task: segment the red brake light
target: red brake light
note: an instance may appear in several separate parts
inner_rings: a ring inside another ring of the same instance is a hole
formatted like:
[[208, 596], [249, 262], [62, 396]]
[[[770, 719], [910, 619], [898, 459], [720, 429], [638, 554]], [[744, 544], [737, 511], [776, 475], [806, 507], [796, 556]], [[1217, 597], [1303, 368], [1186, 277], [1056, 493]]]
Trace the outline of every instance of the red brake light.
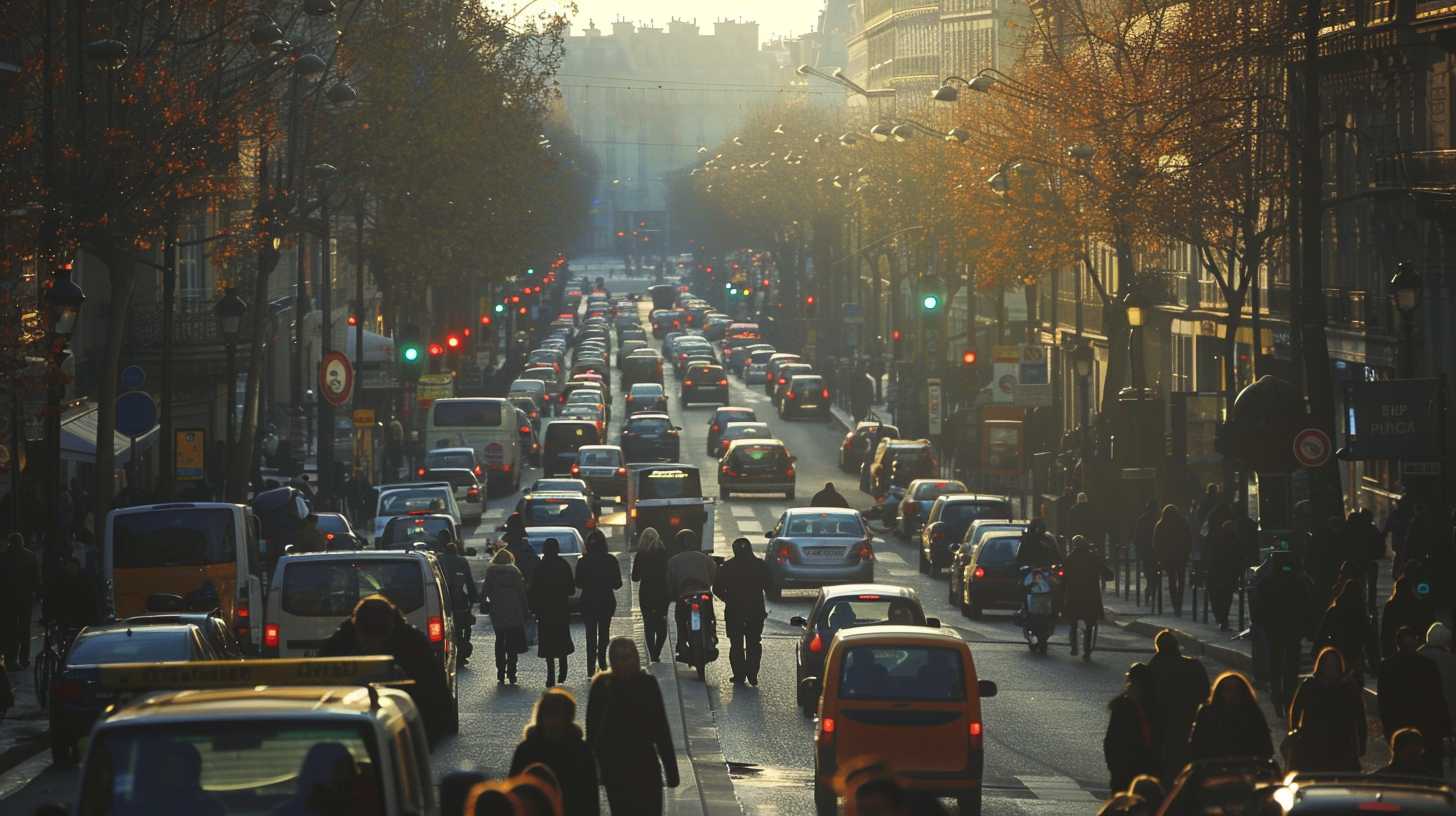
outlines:
[[694, 381], [690, 379], [686, 379], [682, 382], [684, 386], [692, 386], [694, 383]]
[[676, 527], [681, 524], [682, 520], [680, 516], [671, 516], [669, 519], [670, 526]]
[[821, 390], [821, 398], [828, 400], [830, 396], [829, 390], [826, 388]]
[[628, 473], [625, 467], [618, 467], [616, 470], [616, 476], [624, 476]]
[[968, 728], [970, 742], [972, 750], [980, 750], [983, 743], [983, 726], [981, 722], [977, 721], [971, 721]]
[[790, 390], [790, 391], [786, 392], [785, 397], [790, 400], [796, 399], [796, 395], [794, 391]]
[[481, 475], [482, 471], [481, 467], [477, 464], [473, 469], [474, 473], [477, 477]]
[[882, 600], [882, 596], [873, 594], [866, 594], [858, 596], [858, 600], [865, 601], [878, 601]]
[[790, 555], [790, 547], [786, 544], [781, 544], [776, 551], [776, 557], [780, 560], [787, 560]]
[[785, 475], [792, 478], [795, 474], [795, 470], [793, 465], [788, 465], [785, 471]]
[[438, 616], [432, 616], [428, 618], [427, 625], [429, 640], [433, 643], [438, 643], [444, 641], [444, 627], [442, 618]]
[[77, 680], [52, 680], [51, 691], [52, 697], [59, 702], [75, 702], [81, 698], [82, 690], [82, 684]]
[[531, 429], [529, 425], [522, 425], [519, 429], [519, 433], [524, 434], [529, 434]]
[[[332, 541], [335, 537], [333, 533], [330, 532], [325, 534], [326, 541]], [[241, 616], [246, 618], [246, 613], [245, 611]]]
[[480, 495], [480, 489], [477, 487], [471, 487], [467, 489], [467, 499], [478, 499]]
[[264, 628], [263, 639], [263, 644], [265, 648], [274, 649], [279, 648], [281, 637], [280, 628], [278, 624], [266, 624]]
[[862, 561], [871, 561], [875, 560], [873, 549], [869, 542], [865, 542], [860, 545], [858, 552], [859, 559]]
[[573, 464], [570, 469], [570, 471], [574, 476], [580, 474], [580, 468], [579, 464]]
[[836, 729], [836, 724], [834, 718], [822, 718], [819, 723], [819, 727], [821, 734], [827, 737], [832, 736]]
[[977, 566], [973, 572], [973, 579], [979, 580], [985, 577], [986, 573], [984, 567]]
[[424, 467], [417, 468], [417, 477], [422, 478], [425, 476], [427, 471]]
[[718, 385], [724, 386], [728, 385], [728, 382], [726, 378], [723, 378], [718, 381]]
[[781, 385], [786, 384], [787, 381], [785, 377], [779, 377], [777, 381], [778, 384]]
[[809, 650], [816, 654], [824, 650], [824, 645], [822, 637], [820, 633], [816, 632], [809, 644]]
[[711, 426], [710, 431], [713, 433], [717, 433], [721, 431], [719, 423], [714, 422]]

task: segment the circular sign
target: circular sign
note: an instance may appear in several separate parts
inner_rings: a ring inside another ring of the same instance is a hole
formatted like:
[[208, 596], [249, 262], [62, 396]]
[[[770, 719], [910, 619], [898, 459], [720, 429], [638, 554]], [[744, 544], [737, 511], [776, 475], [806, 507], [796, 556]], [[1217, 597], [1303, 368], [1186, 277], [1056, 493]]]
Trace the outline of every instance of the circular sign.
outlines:
[[139, 437], [151, 431], [157, 424], [157, 407], [155, 401], [146, 392], [133, 391], [122, 395], [116, 400], [116, 413], [115, 430], [125, 436], [132, 437]]
[[321, 361], [319, 374], [320, 382], [320, 390], [324, 398], [334, 406], [340, 406], [348, 401], [352, 392], [354, 374], [348, 358], [341, 352], [328, 352]]
[[119, 377], [121, 388], [125, 391], [133, 391], [142, 388], [145, 382], [145, 372], [140, 366], [134, 365], [130, 365], [122, 370]]
[[1307, 428], [1297, 433], [1294, 439], [1293, 450], [1296, 459], [1302, 466], [1311, 468], [1323, 465], [1330, 457], [1332, 444], [1329, 436], [1319, 429], [1313, 428]]

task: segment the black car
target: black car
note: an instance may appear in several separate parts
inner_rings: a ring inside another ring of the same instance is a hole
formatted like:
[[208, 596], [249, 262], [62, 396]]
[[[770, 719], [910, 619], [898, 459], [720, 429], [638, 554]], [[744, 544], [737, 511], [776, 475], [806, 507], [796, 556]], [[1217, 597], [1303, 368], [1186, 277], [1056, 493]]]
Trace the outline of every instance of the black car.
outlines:
[[346, 517], [339, 513], [327, 512], [316, 513], [318, 521], [317, 528], [324, 533], [328, 549], [333, 550], [363, 549], [362, 539], [356, 534]]
[[719, 438], [726, 425], [731, 422], [758, 422], [756, 414], [753, 409], [734, 406], [725, 406], [716, 409], [710, 418], [707, 435], [706, 454], [712, 457], [719, 457], [722, 452], [719, 443]]
[[832, 395], [823, 377], [819, 375], [793, 375], [786, 388], [782, 393], [779, 404], [780, 417], [784, 419], [796, 417], [828, 418], [832, 402]]
[[680, 428], [672, 424], [672, 420], [667, 413], [639, 413], [628, 418], [621, 433], [619, 444], [628, 463], [647, 462], [676, 462], [680, 457]]
[[621, 362], [622, 382], [624, 388], [628, 388], [632, 385], [638, 383], [663, 383], [663, 360], [659, 353], [651, 349], [639, 349], [632, 352]]
[[694, 403], [710, 402], [717, 403], [726, 403], [729, 398], [729, 388], [727, 376], [722, 366], [707, 362], [696, 362], [688, 365], [682, 378], [680, 402], [684, 406]]
[[374, 549], [380, 550], [397, 549], [409, 549], [419, 546], [435, 546], [445, 540], [461, 542], [463, 538], [452, 516], [442, 513], [412, 512], [389, 520], [375, 543]]
[[1004, 530], [986, 533], [968, 556], [962, 569], [960, 605], [963, 613], [977, 619], [985, 608], [1002, 608], [1019, 609], [1026, 596], [1017, 559], [1023, 532], [1014, 530]]
[[636, 383], [629, 388], [624, 398], [625, 411], [628, 416], [638, 413], [651, 412], [666, 412], [668, 408], [668, 399], [663, 386], [655, 383]]
[[549, 422], [542, 442], [543, 450], [541, 460], [541, 467], [545, 476], [565, 476], [569, 474], [572, 465], [576, 463], [578, 450], [583, 446], [600, 444], [602, 441], [600, 429], [595, 421], [575, 419], [570, 420], [562, 419]]
[[1009, 499], [1003, 496], [963, 493], [942, 496], [936, 499], [929, 512], [921, 532], [918, 563], [920, 571], [928, 574], [949, 566], [951, 559], [950, 545], [960, 543], [972, 522], [982, 519], [999, 519], [1014, 520], [1016, 516]]
[[189, 624], [197, 626], [202, 636], [221, 659], [233, 659], [240, 660], [246, 658], [243, 647], [219, 609], [209, 612], [159, 612], [126, 618], [121, 622], [130, 627], [181, 625]]

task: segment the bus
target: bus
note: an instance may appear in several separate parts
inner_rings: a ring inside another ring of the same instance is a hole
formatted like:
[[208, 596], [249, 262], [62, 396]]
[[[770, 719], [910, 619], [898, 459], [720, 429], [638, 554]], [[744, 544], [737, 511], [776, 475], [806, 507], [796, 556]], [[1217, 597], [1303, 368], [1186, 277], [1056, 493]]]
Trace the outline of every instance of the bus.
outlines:
[[475, 449], [478, 461], [485, 465], [488, 495], [507, 495], [519, 490], [523, 463], [513, 405], [503, 398], [477, 397], [438, 399], [431, 404], [425, 426], [425, 450], [447, 447], [470, 447]]

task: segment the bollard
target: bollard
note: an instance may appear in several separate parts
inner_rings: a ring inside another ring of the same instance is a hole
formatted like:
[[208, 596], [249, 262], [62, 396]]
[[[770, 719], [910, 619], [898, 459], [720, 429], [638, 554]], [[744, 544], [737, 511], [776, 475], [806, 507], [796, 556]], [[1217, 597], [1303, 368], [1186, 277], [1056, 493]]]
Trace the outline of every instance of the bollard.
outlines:
[[1135, 574], [1136, 588], [1135, 601], [1137, 606], [1141, 607], [1143, 600], [1143, 588], [1142, 584], [1144, 572], [1144, 568], [1141, 559], [1136, 559], [1136, 576]]

